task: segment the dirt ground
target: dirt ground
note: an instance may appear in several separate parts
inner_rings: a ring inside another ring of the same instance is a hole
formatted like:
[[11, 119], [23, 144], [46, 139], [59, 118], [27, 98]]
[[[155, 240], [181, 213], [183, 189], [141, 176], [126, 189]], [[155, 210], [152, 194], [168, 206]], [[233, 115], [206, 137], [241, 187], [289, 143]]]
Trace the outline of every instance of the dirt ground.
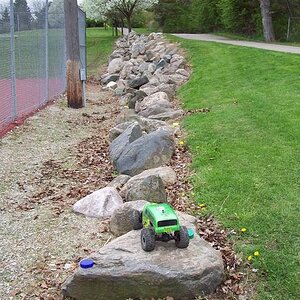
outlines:
[[[65, 279], [76, 269], [80, 260], [98, 249], [113, 238], [110, 234], [108, 220], [100, 221], [72, 213], [72, 205], [84, 196], [107, 185], [117, 175], [113, 169], [108, 156], [108, 130], [113, 127], [115, 118], [119, 112], [119, 103], [112, 93], [102, 90], [100, 85], [89, 83], [87, 87], [87, 104], [85, 108], [76, 110], [67, 108], [65, 96], [27, 120], [24, 124], [0, 139], [0, 236], [1, 243], [0, 252], [0, 299], [61, 300], [60, 288]], [[252, 288], [242, 282], [245, 275], [239, 271], [240, 261], [227, 238], [227, 232], [211, 217], [202, 212], [205, 208], [194, 205], [192, 186], [189, 181], [191, 158], [185, 144], [180, 144], [185, 135], [179, 130], [177, 137], [178, 145], [169, 165], [175, 170], [178, 179], [175, 185], [167, 188], [169, 202], [178, 210], [185, 211], [199, 217], [199, 235], [222, 253], [226, 272], [226, 279], [215, 295], [203, 299], [215, 300], [226, 299], [251, 299], [251, 296], [240, 298], [243, 293], [252, 294]], [[189, 115], [200, 111], [189, 111]], [[174, 105], [179, 105], [177, 100]]]
[[0, 299], [60, 299], [60, 285], [76, 267], [79, 260], [105, 243], [111, 238], [108, 232], [107, 223], [94, 219], [90, 219], [74, 214], [71, 209], [72, 205], [83, 196], [105, 186], [112, 178], [112, 170], [107, 156], [108, 130], [112, 127], [114, 119], [118, 111], [118, 101], [108, 92], [101, 91], [100, 86], [89, 84], [87, 88], [87, 107], [77, 110], [68, 108], [64, 97], [27, 120], [24, 125], [20, 126], [0, 140], [0, 238], [1, 242], [0, 255]]

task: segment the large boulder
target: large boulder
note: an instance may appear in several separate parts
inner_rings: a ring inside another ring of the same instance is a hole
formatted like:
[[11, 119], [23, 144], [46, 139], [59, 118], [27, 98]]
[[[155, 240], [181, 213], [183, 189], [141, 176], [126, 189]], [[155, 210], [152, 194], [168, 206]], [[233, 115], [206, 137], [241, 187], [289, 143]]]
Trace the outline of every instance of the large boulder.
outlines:
[[131, 143], [136, 140], [140, 138], [143, 134], [142, 130], [140, 126], [137, 122], [136, 122], [131, 125], [120, 135], [117, 138], [113, 140], [109, 147], [110, 156], [113, 163], [114, 165], [126, 147]]
[[119, 158], [116, 163], [116, 167], [119, 172], [125, 174], [132, 176], [136, 175], [140, 173], [145, 170], [158, 167], [169, 162], [172, 156], [175, 149], [175, 143], [170, 131], [163, 129], [159, 129], [155, 131], [143, 136], [130, 144], [123, 152]]
[[136, 200], [138, 201], [133, 201], [124, 203], [124, 204], [114, 211], [114, 212], [111, 217], [110, 222], [110, 229], [112, 233], [116, 236], [120, 236], [124, 234], [125, 234], [133, 229], [132, 219], [133, 211], [135, 210], [142, 211], [145, 205], [149, 203], [149, 202], [142, 200]]
[[131, 125], [135, 123], [134, 119], [133, 121], [124, 122], [119, 124], [118, 124], [114, 127], [109, 130], [109, 140], [112, 141], [118, 137], [121, 134]]
[[164, 184], [161, 178], [157, 175], [146, 175], [142, 177], [134, 177], [126, 183], [121, 192], [121, 194], [125, 194], [126, 201], [135, 201], [141, 199], [151, 202], [159, 203], [167, 201], [167, 197]]
[[162, 180], [165, 186], [175, 184], [177, 177], [175, 171], [170, 167], [166, 166], [164, 167], [160, 167], [146, 170], [139, 174], [135, 176], [130, 178], [130, 180], [126, 183], [130, 184], [136, 180], [142, 178], [144, 178], [150, 175], [155, 175], [159, 176]]
[[160, 242], [156, 242], [156, 248], [151, 252], [146, 252], [142, 250], [140, 242], [140, 230], [134, 230], [117, 238], [89, 257], [95, 263], [93, 267], [88, 269], [79, 268], [74, 275], [69, 278], [63, 285], [62, 289], [64, 295], [79, 300], [93, 300], [112, 299], [116, 300], [133, 299], [162, 299], [169, 296], [176, 300], [189, 299], [193, 299], [214, 292], [221, 283], [224, 276], [224, 268], [221, 253], [213, 248], [196, 234], [186, 249], [180, 249], [176, 248], [172, 240], [166, 243]]
[[109, 74], [113, 74], [118, 73], [120, 72], [123, 66], [123, 58], [117, 58], [113, 59], [109, 64], [108, 69]]
[[168, 95], [166, 93], [162, 92], [158, 92], [144, 98], [143, 100], [136, 103], [135, 110], [138, 112], [142, 110], [144, 110], [151, 106], [152, 106], [158, 103], [168, 103], [170, 107]]
[[118, 193], [116, 189], [112, 187], [107, 187], [94, 192], [92, 194], [88, 195], [77, 202], [73, 206], [73, 212], [84, 214], [85, 216], [99, 218], [106, 218], [110, 217], [114, 210], [123, 204], [123, 201], [121, 197]]

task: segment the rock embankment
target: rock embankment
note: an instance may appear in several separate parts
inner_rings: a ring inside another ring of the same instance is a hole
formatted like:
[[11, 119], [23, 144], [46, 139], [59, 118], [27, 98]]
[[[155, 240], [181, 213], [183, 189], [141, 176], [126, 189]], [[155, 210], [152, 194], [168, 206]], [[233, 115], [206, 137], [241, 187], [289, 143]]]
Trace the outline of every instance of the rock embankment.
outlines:
[[[174, 100], [176, 89], [188, 80], [190, 74], [184, 57], [178, 53], [177, 46], [169, 43], [159, 34], [154, 33], [147, 36], [132, 33], [119, 39], [116, 44], [117, 48], [110, 57], [108, 71], [101, 79], [104, 88], [114, 90], [119, 99], [121, 110], [115, 125], [110, 131], [110, 139], [111, 143], [109, 148], [111, 161], [119, 175], [106, 187], [82, 199], [74, 205], [74, 211], [90, 217], [105, 218], [110, 217], [111, 233], [118, 237], [88, 257], [94, 261], [94, 267], [87, 269], [78, 268], [75, 274], [68, 279], [63, 286], [64, 295], [83, 300], [97, 299], [158, 298], [170, 296], [176, 299], [189, 299], [213, 292], [222, 281], [224, 274], [223, 260], [220, 254], [196, 234], [186, 249], [177, 249], [173, 240], [166, 243], [158, 242], [155, 250], [149, 253], [142, 250], [140, 242], [140, 230], [132, 230], [131, 216], [135, 210], [141, 211], [147, 202], [167, 202], [166, 188], [176, 184], [177, 176], [172, 168], [166, 167], [175, 151], [178, 128], [177, 120], [184, 113], [176, 107]], [[196, 219], [192, 216], [177, 211], [182, 226], [195, 229]]]

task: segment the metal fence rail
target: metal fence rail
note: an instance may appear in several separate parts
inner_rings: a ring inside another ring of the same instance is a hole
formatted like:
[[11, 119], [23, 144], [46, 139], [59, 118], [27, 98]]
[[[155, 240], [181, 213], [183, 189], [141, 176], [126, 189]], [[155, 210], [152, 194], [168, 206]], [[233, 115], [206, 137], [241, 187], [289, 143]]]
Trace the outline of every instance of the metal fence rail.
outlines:
[[[51, 11], [51, 5], [49, 6], [48, 0], [40, 0], [41, 10], [37, 12], [19, 11], [14, 11], [14, 5], [13, 0], [11, 0], [9, 6], [0, 15], [0, 131], [4, 129], [9, 123], [34, 111], [44, 105], [47, 101], [60, 94], [66, 89], [66, 61], [65, 30], [63, 9], [63, 5], [59, 13]], [[85, 15], [82, 11], [78, 11], [79, 16], [80, 40], [82, 55], [81, 68], [85, 70]]]

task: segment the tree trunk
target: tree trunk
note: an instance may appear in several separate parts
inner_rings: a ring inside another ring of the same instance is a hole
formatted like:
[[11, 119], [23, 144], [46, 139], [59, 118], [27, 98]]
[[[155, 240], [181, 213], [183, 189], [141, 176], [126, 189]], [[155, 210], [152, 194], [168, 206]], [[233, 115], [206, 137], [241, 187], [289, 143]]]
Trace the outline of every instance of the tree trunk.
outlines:
[[260, 4], [262, 20], [263, 25], [264, 37], [266, 42], [271, 42], [275, 41], [275, 37], [273, 27], [271, 14], [270, 10], [271, 6], [270, 4], [270, 0], [260, 0]]
[[128, 32], [129, 34], [132, 30], [131, 20], [131, 16], [127, 16], [127, 22], [128, 28]]

